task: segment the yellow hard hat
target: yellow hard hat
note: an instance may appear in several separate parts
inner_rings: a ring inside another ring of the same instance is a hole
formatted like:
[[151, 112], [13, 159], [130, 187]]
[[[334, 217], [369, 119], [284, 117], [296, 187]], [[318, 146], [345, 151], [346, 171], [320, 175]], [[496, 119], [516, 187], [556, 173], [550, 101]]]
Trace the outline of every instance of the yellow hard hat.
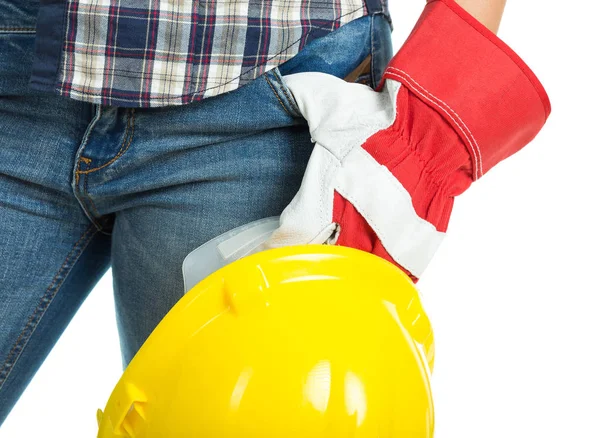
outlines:
[[433, 364], [433, 336], [429, 321], [421, 306], [417, 291], [409, 278], [392, 264], [368, 253], [345, 247], [310, 245], [267, 250], [244, 258], [222, 268], [199, 283], [176, 304], [154, 331], [128, 366], [113, 392], [103, 413], [98, 410], [99, 438], [127, 437], [148, 438], [425, 438], [433, 436], [433, 407], [429, 375]]

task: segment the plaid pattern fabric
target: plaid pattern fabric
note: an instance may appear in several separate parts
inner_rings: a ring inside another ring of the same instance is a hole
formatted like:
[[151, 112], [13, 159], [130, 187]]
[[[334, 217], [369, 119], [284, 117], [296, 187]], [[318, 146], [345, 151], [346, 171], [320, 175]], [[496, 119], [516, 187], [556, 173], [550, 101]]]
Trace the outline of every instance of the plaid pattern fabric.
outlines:
[[68, 0], [64, 43], [58, 71], [58, 91], [62, 94], [80, 100], [108, 105], [146, 107], [184, 104], [236, 89], [292, 57], [311, 41], [337, 29], [344, 24], [369, 14], [364, 0], [75, 0]]

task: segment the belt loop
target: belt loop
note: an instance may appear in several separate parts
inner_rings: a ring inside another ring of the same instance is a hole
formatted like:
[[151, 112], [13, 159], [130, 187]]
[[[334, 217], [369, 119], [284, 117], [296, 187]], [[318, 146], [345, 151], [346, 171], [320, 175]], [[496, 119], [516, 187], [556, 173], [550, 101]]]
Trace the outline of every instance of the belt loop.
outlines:
[[369, 14], [372, 15], [378, 13], [382, 13], [384, 10], [384, 4], [383, 4], [385, 0], [364, 0]]

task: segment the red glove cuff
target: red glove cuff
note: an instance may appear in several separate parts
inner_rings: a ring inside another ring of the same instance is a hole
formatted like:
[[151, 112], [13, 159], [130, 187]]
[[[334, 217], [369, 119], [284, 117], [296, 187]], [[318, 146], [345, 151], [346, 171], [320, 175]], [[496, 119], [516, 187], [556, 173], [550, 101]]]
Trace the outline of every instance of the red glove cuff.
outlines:
[[471, 158], [472, 166], [471, 176], [475, 181], [496, 164], [521, 149], [535, 137], [544, 124], [550, 112], [550, 103], [544, 88], [534, 74], [517, 55], [495, 35], [452, 0], [428, 0], [424, 11], [408, 39], [389, 65], [383, 78], [399, 81], [444, 118], [456, 131], [463, 141]]

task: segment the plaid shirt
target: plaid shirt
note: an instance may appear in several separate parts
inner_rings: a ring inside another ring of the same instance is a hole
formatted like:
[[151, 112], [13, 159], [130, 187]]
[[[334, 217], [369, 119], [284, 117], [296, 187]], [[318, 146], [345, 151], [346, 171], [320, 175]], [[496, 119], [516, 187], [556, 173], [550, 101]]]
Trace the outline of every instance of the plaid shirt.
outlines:
[[371, 13], [387, 13], [385, 0], [67, 0], [42, 0], [37, 27], [36, 56], [31, 84], [34, 88], [54, 91], [72, 98], [99, 104], [132, 107], [151, 107], [184, 104], [236, 89], [296, 55], [305, 45], [351, 21]]

